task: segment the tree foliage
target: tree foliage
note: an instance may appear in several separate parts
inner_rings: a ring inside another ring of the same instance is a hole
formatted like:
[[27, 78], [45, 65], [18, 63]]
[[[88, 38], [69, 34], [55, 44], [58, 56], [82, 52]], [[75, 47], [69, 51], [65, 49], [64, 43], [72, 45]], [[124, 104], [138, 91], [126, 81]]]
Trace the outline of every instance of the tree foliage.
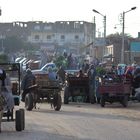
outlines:
[[[120, 33], [116, 32], [118, 33], [108, 35], [107, 38], [109, 37], [113, 37], [122, 38], [122, 33]], [[133, 38], [130, 34], [126, 33], [124, 35], [125, 38]]]
[[[116, 44], [121, 44], [122, 40], [122, 33], [114, 33], [116, 34], [112, 34], [108, 35], [106, 39], [107, 39], [106, 42], [107, 40], [107, 44], [118, 43]], [[124, 39], [128, 41], [128, 40], [132, 40], [135, 38], [132, 38], [130, 34], [124, 34]]]
[[102, 67], [98, 66], [97, 68], [96, 66], [96, 71], [98, 76], [100, 76], [105, 75], [106, 71], [104, 67]]
[[10, 60], [8, 60], [8, 56], [5, 54], [0, 54], [0, 63], [6, 63]]
[[67, 66], [67, 61], [65, 57], [64, 56], [60, 56], [58, 57], [54, 60], [54, 64], [55, 63], [57, 67], [63, 66], [65, 69]]
[[25, 42], [16, 36], [9, 36], [11, 37], [7, 37], [4, 39], [2, 40], [1, 38], [1, 43], [3, 40], [3, 47], [5, 52], [8, 53], [12, 53], [13, 52], [14, 53], [19, 51], [22, 50], [26, 51], [35, 49], [35, 47], [33, 47], [33, 45], [29, 43]]

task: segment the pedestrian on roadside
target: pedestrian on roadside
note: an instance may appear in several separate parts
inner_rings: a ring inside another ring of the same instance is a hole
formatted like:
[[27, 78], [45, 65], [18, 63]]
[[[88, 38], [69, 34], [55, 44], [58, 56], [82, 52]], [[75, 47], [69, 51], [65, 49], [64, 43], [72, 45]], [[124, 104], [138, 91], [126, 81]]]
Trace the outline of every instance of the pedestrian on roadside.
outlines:
[[95, 103], [96, 102], [95, 93], [95, 86], [96, 78], [95, 80], [96, 76], [96, 69], [94, 65], [92, 65], [94, 64], [90, 65], [89, 70], [88, 68], [87, 74], [89, 78], [89, 90], [90, 94], [89, 92], [90, 96], [89, 94], [90, 101], [91, 103]]

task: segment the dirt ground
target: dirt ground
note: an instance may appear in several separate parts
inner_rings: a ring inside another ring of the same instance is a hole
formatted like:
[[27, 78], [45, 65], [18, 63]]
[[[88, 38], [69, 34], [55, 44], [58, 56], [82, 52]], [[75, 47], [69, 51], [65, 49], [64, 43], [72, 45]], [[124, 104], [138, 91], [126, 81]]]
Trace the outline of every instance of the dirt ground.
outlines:
[[[129, 102], [129, 104], [127, 108], [122, 107], [122, 105], [116, 103], [112, 104], [107, 104], [105, 108], [103, 108], [98, 104], [71, 103], [67, 105], [62, 105], [61, 111], [55, 111], [51, 108], [49, 104], [38, 104], [37, 107], [39, 109], [33, 109], [33, 111], [25, 111], [25, 117], [26, 123], [25, 130], [20, 132], [16, 132], [14, 122], [2, 122], [2, 132], [0, 135], [0, 140], [30, 140], [28, 139], [37, 140], [139, 140], [140, 138], [139, 127], [140, 129], [140, 103]], [[20, 104], [20, 108], [24, 108], [24, 104]]]

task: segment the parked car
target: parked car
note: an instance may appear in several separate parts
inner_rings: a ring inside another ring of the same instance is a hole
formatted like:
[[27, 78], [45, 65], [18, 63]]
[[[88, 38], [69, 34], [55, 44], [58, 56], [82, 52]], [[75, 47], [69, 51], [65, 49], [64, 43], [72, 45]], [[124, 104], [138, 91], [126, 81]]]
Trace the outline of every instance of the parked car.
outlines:
[[23, 59], [23, 57], [17, 57], [15, 60], [16, 64], [17, 63]]
[[40, 69], [32, 70], [32, 73], [35, 74], [47, 74], [47, 71], [49, 67], [53, 67], [51, 68], [56, 69], [56, 67], [55, 63], [51, 62], [46, 64]]

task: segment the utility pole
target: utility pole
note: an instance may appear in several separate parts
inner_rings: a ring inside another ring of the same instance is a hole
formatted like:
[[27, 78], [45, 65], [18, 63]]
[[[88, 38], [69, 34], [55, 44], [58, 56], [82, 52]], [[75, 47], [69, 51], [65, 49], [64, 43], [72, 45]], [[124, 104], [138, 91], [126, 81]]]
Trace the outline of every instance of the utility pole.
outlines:
[[93, 24], [93, 42], [92, 40], [93, 44], [92, 45], [93, 49], [92, 47], [93, 54], [93, 58], [97, 57], [96, 56], [96, 51], [95, 44], [96, 32], [96, 26], [95, 21], [95, 17], [94, 15]]
[[104, 18], [104, 22], [103, 20], [104, 24], [104, 40], [103, 53], [103, 58], [106, 52], [105, 50], [106, 44], [106, 16], [107, 15], [103, 16]]
[[123, 22], [122, 23], [122, 43], [121, 56], [121, 62], [123, 65], [124, 61], [124, 35], [125, 21], [125, 12], [123, 12], [122, 17]]
[[131, 9], [125, 12], [123, 10], [122, 17], [122, 42], [121, 55], [121, 63], [125, 63], [124, 58], [124, 53], [125, 49], [124, 51], [125, 45], [125, 37], [124, 33], [125, 27], [125, 14], [131, 11], [136, 9], [136, 7], [132, 7]]

